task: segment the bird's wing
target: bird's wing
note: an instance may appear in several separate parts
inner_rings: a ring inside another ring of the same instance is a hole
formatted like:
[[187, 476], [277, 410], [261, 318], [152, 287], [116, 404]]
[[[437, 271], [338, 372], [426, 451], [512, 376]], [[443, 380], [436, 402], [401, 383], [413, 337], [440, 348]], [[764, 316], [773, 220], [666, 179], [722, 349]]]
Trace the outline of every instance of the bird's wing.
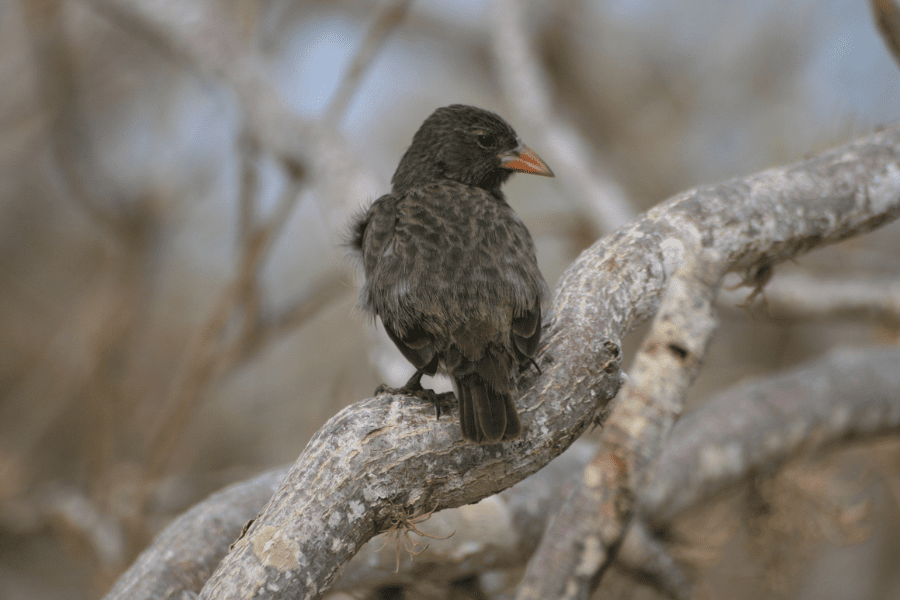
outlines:
[[367, 281], [363, 291], [363, 304], [371, 311], [379, 315], [387, 334], [401, 352], [417, 369], [426, 367], [433, 362], [436, 351], [433, 344], [433, 337], [418, 323], [407, 324], [408, 319], [396, 318], [409, 312], [405, 306], [393, 305], [388, 309], [384, 305], [396, 294], [382, 286], [383, 280], [398, 283], [402, 263], [394, 255], [403, 251], [397, 246], [398, 224], [400, 217], [398, 206], [403, 198], [389, 194], [378, 199], [366, 213], [354, 225], [354, 238], [351, 242], [352, 247], [357, 247], [363, 258]]
[[397, 219], [396, 207], [399, 199], [391, 194], [386, 194], [375, 201], [365, 214], [358, 217], [353, 226], [353, 236], [350, 243], [351, 248], [355, 249], [362, 255], [366, 277], [371, 278], [380, 260], [390, 249], [394, 238]]
[[512, 322], [512, 337], [516, 348], [521, 354], [530, 359], [535, 356], [540, 341], [541, 327], [541, 307], [539, 301], [532, 309], [519, 316], [515, 317]]
[[416, 326], [402, 334], [398, 334], [390, 325], [383, 320], [382, 323], [387, 334], [406, 359], [418, 369], [422, 369], [431, 364], [434, 359], [436, 351], [434, 347], [432, 338], [423, 328]]

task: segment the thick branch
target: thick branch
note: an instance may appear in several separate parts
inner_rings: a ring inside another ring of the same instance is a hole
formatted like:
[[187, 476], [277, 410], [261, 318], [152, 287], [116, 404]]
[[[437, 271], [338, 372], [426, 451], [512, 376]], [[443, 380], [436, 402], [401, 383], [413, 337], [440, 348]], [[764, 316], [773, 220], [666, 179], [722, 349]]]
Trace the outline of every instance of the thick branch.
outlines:
[[282, 487], [205, 586], [201, 598], [272, 597], [317, 597], [331, 585], [346, 562], [401, 509], [420, 513], [475, 502], [526, 478], [564, 450], [598, 417], [619, 385], [619, 339], [633, 327], [654, 313], [670, 274], [680, 265], [686, 252], [705, 246], [719, 253], [731, 269], [785, 260], [819, 246], [868, 231], [900, 215], [900, 129], [896, 126], [797, 165], [765, 171], [749, 177], [685, 192], [651, 211], [633, 225], [596, 243], [567, 270], [559, 285], [539, 360], [543, 376], [525, 375], [520, 382], [522, 418], [526, 431], [519, 441], [480, 447], [462, 442], [455, 418], [435, 422], [430, 406], [391, 396], [369, 399], [341, 411], [316, 434], [298, 460]]
[[282, 468], [264, 473], [248, 481], [232, 486], [214, 494], [172, 522], [138, 558], [132, 566], [121, 576], [105, 598], [109, 600], [157, 600], [186, 597], [183, 592], [197, 592], [219, 562], [243, 526], [278, 488], [286, 470]]
[[900, 348], [886, 348], [838, 349], [817, 360], [785, 373], [740, 385], [716, 396], [700, 409], [687, 415], [677, 423], [657, 467], [656, 475], [644, 497], [641, 511], [628, 533], [617, 559], [642, 582], [654, 582], [654, 586], [671, 597], [688, 597], [694, 583], [648, 533], [665, 530], [685, 511], [705, 501], [720, 497], [725, 488], [753, 480], [763, 473], [773, 477], [790, 459], [845, 447], [848, 443], [865, 442], [900, 433]]
[[588, 598], [600, 573], [610, 565], [637, 508], [637, 502], [645, 488], [673, 424], [680, 414], [690, 386], [698, 374], [715, 327], [713, 308], [724, 266], [716, 252], [702, 250], [687, 261], [674, 275], [648, 335], [636, 357], [632, 374], [619, 394], [600, 441], [600, 450], [584, 471], [581, 484], [567, 500], [528, 566], [517, 595], [519, 600], [552, 598]]
[[[492, 498], [492, 505], [481, 504], [438, 513], [420, 528], [426, 531], [457, 532], [444, 542], [431, 542], [431, 548], [411, 561], [402, 560], [398, 573], [394, 572], [394, 554], [392, 545], [379, 552], [384, 540], [377, 538], [365, 545], [348, 565], [334, 589], [348, 591], [408, 583], [425, 578], [434, 581], [437, 577], [444, 584], [482, 571], [488, 563], [495, 568], [522, 564], [537, 546], [547, 520], [558, 508], [595, 451], [590, 443], [578, 443], [537, 475]], [[106, 596], [106, 600], [158, 600], [179, 596], [184, 592], [198, 593], [206, 579], [248, 522], [255, 517], [288, 472], [288, 467], [273, 470], [217, 492], [171, 523], [140, 556]]]
[[[774, 319], [806, 319], [810, 320], [849, 319], [879, 319], [887, 323], [900, 323], [900, 280], [884, 278], [879, 279], [871, 278], [863, 279], [826, 277], [817, 277], [804, 273], [783, 273], [778, 272], [760, 293], [763, 314]], [[737, 290], [730, 292], [722, 292], [720, 299], [723, 306], [746, 306], [747, 296], [746, 291]]]
[[672, 522], [679, 514], [706, 498], [716, 497], [726, 486], [733, 485], [761, 470], [771, 471], [800, 453], [811, 453], [849, 442], [900, 432], [900, 348], [886, 347], [882, 349], [839, 349], [814, 362], [778, 376], [745, 383], [718, 395], [700, 410], [686, 415], [674, 427], [671, 441], [660, 460], [657, 473], [644, 499], [643, 510], [646, 519], [654, 526]]
[[513, 487], [480, 503], [438, 513], [418, 527], [427, 532], [441, 535], [454, 534], [445, 540], [422, 540], [429, 543], [429, 549], [411, 559], [402, 550], [399, 572], [395, 573], [395, 555], [392, 543], [380, 551], [385, 542], [380, 535], [367, 543], [348, 565], [333, 589], [347, 591], [372, 590], [385, 585], [412, 585], [416, 582], [426, 580], [435, 585], [447, 587], [454, 581], [493, 569], [516, 568], [524, 564], [537, 546], [548, 521], [562, 504], [568, 493], [577, 484], [578, 476], [595, 452], [593, 444], [578, 441], [569, 450], [538, 473]]
[[[787, 373], [745, 384], [720, 394], [676, 423], [637, 520], [632, 525], [617, 558], [629, 570], [645, 576], [649, 571], [663, 589], [687, 590], [690, 586], [648, 531], [667, 527], [685, 510], [719, 494], [723, 488], [776, 466], [797, 455], [900, 432], [900, 368], [900, 348], [854, 350], [842, 349]], [[596, 452], [594, 445], [578, 444], [535, 476], [495, 497], [511, 514], [498, 520], [513, 523], [512, 544], [492, 538], [489, 549], [481, 541], [471, 548], [475, 535], [458, 524], [467, 518], [452, 511], [434, 514], [436, 531], [456, 530], [457, 534], [436, 547], [434, 557], [428, 551], [411, 562], [402, 562], [399, 574], [392, 574], [391, 551], [375, 552], [382, 540], [374, 539], [348, 564], [334, 590], [370, 589], [382, 585], [438, 576], [445, 582], [483, 570], [489, 555], [495, 565], [522, 561], [536, 545], [547, 518], [553, 514], [573, 482], [571, 476], [582, 469]], [[105, 600], [158, 600], [187, 591], [196, 593], [248, 520], [254, 518], [289, 470], [286, 466], [217, 492], [171, 523], [118, 581]], [[459, 568], [464, 560], [469, 570]], [[448, 569], [447, 560], [456, 560]]]

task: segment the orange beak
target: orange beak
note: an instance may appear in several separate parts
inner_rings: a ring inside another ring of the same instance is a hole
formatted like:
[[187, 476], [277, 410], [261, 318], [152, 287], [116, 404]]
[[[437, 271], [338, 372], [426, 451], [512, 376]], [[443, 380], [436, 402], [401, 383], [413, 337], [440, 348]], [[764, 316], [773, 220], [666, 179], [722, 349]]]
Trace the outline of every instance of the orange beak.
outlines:
[[526, 145], [520, 143], [520, 146], [510, 152], [499, 155], [501, 162], [501, 167], [515, 171], [550, 177], [554, 177], [552, 170], [545, 164], [535, 152]]

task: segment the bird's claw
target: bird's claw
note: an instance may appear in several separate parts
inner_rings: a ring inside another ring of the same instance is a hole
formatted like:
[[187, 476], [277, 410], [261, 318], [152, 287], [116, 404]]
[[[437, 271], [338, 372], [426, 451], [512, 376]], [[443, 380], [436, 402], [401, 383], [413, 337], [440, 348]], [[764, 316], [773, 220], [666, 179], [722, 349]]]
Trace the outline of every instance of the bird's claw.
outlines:
[[451, 399], [455, 400], [455, 396], [452, 391], [438, 394], [433, 390], [424, 388], [421, 384], [416, 384], [395, 388], [390, 387], [385, 384], [381, 384], [376, 388], [375, 393], [376, 396], [383, 394], [411, 396], [431, 403], [435, 408], [436, 419], [440, 419], [443, 405]]

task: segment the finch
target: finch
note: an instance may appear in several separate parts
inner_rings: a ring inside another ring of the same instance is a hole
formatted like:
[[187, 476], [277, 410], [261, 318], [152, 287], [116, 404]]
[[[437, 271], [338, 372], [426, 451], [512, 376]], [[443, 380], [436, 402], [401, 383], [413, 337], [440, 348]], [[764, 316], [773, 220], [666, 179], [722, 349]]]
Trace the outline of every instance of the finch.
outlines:
[[466, 105], [453, 105], [436, 109], [419, 128], [392, 178], [392, 190], [353, 219], [349, 246], [363, 264], [366, 279], [360, 294], [360, 306], [380, 318], [388, 336], [417, 370], [402, 389], [381, 388], [375, 391], [410, 394], [436, 401], [435, 393], [422, 387], [421, 377], [443, 371], [451, 378], [460, 413], [462, 438], [478, 443], [493, 443], [518, 437], [523, 430], [514, 401], [518, 372], [533, 362], [540, 341], [542, 304], [550, 293], [536, 261], [534, 242], [523, 222], [506, 201], [500, 187], [515, 171], [553, 177], [552, 171], [517, 135], [508, 123], [492, 112]]

